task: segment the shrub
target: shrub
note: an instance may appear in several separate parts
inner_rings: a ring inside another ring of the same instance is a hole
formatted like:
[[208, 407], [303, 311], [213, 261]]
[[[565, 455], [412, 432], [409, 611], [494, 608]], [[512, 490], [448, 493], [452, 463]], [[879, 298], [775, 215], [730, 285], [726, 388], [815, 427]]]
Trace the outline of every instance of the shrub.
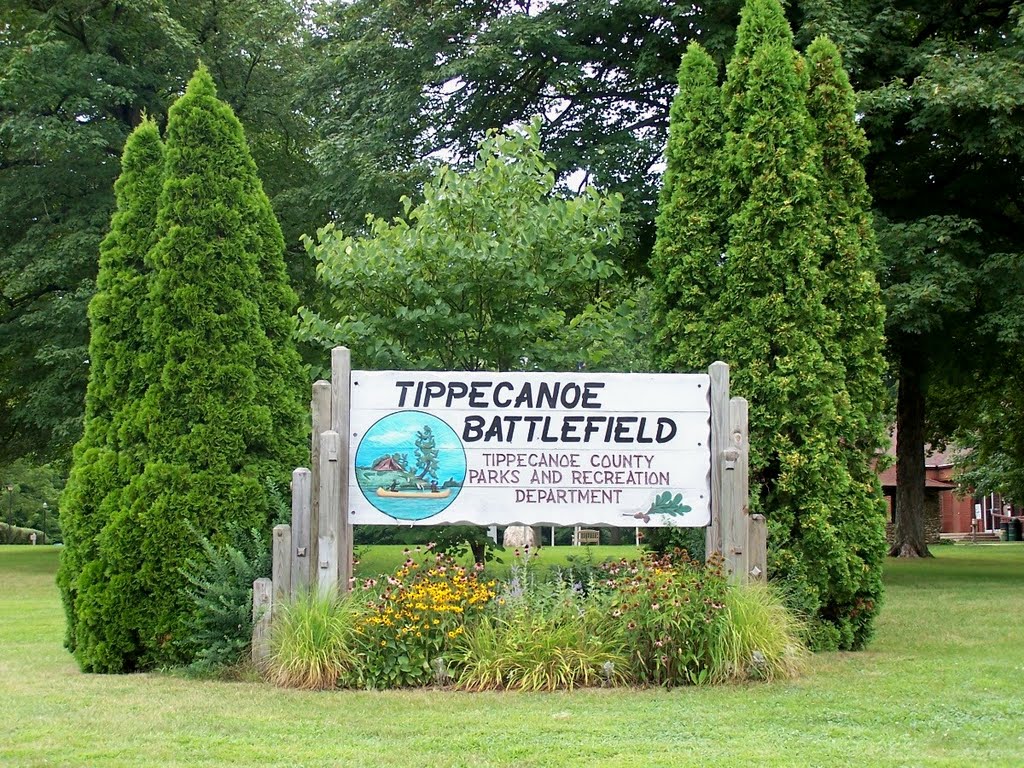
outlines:
[[355, 636], [360, 661], [351, 682], [362, 687], [385, 688], [424, 685], [444, 676], [433, 664], [450, 657], [451, 642], [465, 632], [467, 622], [477, 616], [494, 595], [494, 581], [484, 582], [478, 576], [482, 566], [469, 570], [459, 565], [447, 554], [431, 554], [429, 545], [425, 562], [420, 564], [411, 557], [392, 575], [383, 580], [367, 579], [361, 584], [364, 590], [377, 593], [368, 614], [358, 621]]
[[202, 673], [237, 664], [249, 648], [253, 630], [252, 609], [253, 581], [270, 575], [272, 560], [269, 542], [256, 528], [245, 531], [230, 531], [231, 543], [219, 546], [195, 532], [201, 543], [202, 555], [188, 559], [182, 571], [189, 585], [187, 592], [195, 607], [183, 642], [186, 656], [194, 659], [189, 667], [192, 671]]
[[456, 652], [453, 663], [458, 675], [457, 686], [469, 690], [506, 689], [549, 690], [622, 683], [626, 680], [627, 661], [621, 640], [620, 624], [607, 621], [607, 599], [596, 590], [585, 591], [581, 582], [540, 582], [525, 565], [515, 565], [509, 582], [505, 583], [481, 620], [467, 631]]
[[614, 588], [610, 616], [623, 625], [623, 637], [631, 668], [639, 682], [668, 686], [709, 683], [726, 677], [727, 661], [723, 656], [720, 636], [727, 631], [728, 617], [724, 610], [729, 586], [717, 562], [706, 567], [683, 555], [677, 559], [667, 556], [613, 564], [608, 567], [609, 585]]
[[201, 66], [168, 114], [163, 182], [156, 219], [156, 242], [145, 256], [152, 273], [142, 318], [147, 348], [139, 357], [149, 384], [123, 431], [145, 436], [137, 468], [119, 494], [107, 496], [112, 507], [100, 541], [105, 567], [95, 574], [104, 587], [83, 599], [103, 643], [84, 665], [96, 671], [132, 671], [188, 662], [182, 652], [191, 610], [182, 566], [203, 553], [190, 527], [215, 541], [227, 541], [229, 529], [265, 528], [274, 515], [263, 477], [282, 475], [301, 462], [307, 448], [302, 399], [304, 373], [292, 339], [294, 296], [285, 277], [282, 236], [250, 155], [242, 127], [228, 105], [218, 99], [210, 73]]
[[41, 531], [35, 529], [17, 526], [11, 526], [6, 523], [0, 522], [0, 543], [20, 545], [31, 544], [31, 534], [36, 532], [37, 538], [37, 544], [42, 544], [46, 543], [44, 535]]
[[313, 690], [333, 688], [344, 678], [351, 674], [357, 662], [354, 646], [355, 627], [365, 607], [351, 595], [322, 596], [316, 592], [308, 592], [283, 608], [274, 621], [271, 642], [271, 653], [267, 668], [269, 679], [281, 686]]

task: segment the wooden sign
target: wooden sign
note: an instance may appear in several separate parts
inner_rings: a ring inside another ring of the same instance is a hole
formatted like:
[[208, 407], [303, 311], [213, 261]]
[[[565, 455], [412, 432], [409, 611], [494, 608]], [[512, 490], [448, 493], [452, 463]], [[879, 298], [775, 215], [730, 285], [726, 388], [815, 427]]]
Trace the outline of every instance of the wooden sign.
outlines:
[[350, 388], [349, 465], [351, 524], [528, 524], [641, 526], [708, 526], [711, 470], [709, 384], [708, 374], [499, 373], [352, 371]]

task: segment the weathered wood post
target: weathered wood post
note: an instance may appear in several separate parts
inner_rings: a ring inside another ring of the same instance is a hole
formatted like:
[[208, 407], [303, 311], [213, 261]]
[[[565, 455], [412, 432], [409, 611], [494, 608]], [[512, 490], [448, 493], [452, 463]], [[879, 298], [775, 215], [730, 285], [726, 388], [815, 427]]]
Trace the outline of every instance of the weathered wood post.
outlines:
[[350, 464], [349, 448], [350, 442], [350, 409], [351, 363], [349, 350], [344, 347], [336, 347], [332, 351], [331, 410], [331, 427], [339, 436], [339, 456], [336, 468], [339, 475], [337, 486], [338, 498], [336, 502], [339, 518], [336, 526], [339, 539], [338, 583], [341, 590], [348, 591], [352, 588], [353, 566], [353, 532], [350, 517], [348, 468]]
[[320, 481], [321, 463], [320, 458], [322, 433], [331, 429], [331, 382], [319, 379], [312, 387], [311, 412], [312, 418], [311, 451], [311, 492], [310, 525], [310, 548], [309, 555], [311, 566], [310, 586], [316, 585], [318, 579], [317, 571], [321, 513]]
[[749, 509], [748, 486], [748, 404], [744, 398], [734, 397], [729, 400], [729, 440], [723, 454], [724, 461], [723, 482], [723, 507], [722, 511], [724, 556], [726, 570], [735, 581], [746, 581], [748, 552], [747, 534]]
[[320, 524], [318, 542], [318, 589], [323, 594], [331, 594], [339, 589], [339, 576], [340, 540], [338, 528], [341, 516], [339, 507], [340, 497], [339, 485], [341, 476], [338, 466], [340, 462], [340, 441], [338, 433], [333, 430], [328, 430], [320, 434], [320, 482], [319, 486], [320, 508]]
[[270, 578], [259, 578], [253, 582], [253, 630], [251, 656], [253, 663], [260, 667], [265, 665], [270, 656], [270, 646], [271, 616], [273, 604], [273, 585]]
[[272, 565], [273, 601], [274, 611], [278, 612], [290, 601], [292, 593], [292, 570], [293, 552], [291, 526], [286, 524], [281, 524], [274, 527], [272, 545]]
[[312, 580], [316, 575], [311, 566], [314, 561], [311, 554], [314, 550], [312, 543], [314, 536], [311, 525], [311, 507], [312, 499], [311, 470], [302, 467], [294, 470], [292, 478], [292, 521], [291, 596], [295, 597], [310, 588]]
[[766, 583], [768, 578], [767, 563], [767, 533], [765, 516], [758, 514], [748, 516], [747, 538], [748, 560], [747, 581]]
[[711, 520], [706, 532], [705, 550], [707, 558], [716, 553], [724, 555], [723, 518], [723, 454], [729, 439], [729, 368], [726, 363], [718, 361], [709, 366], [710, 386], [709, 397], [711, 412], [710, 420], [711, 486]]

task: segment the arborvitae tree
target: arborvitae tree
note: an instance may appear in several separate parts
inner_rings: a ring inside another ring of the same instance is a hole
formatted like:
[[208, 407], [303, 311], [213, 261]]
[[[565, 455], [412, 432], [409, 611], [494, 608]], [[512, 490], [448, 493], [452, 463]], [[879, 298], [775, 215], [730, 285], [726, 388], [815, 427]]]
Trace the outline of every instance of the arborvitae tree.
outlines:
[[138, 445], [123, 432], [125, 421], [146, 390], [146, 379], [138, 362], [146, 347], [140, 321], [147, 292], [147, 269], [143, 259], [154, 241], [157, 202], [162, 185], [163, 147], [156, 124], [146, 118], [126, 141], [122, 159], [122, 173], [115, 185], [116, 206], [109, 233], [101, 243], [96, 293], [90, 303], [90, 374], [87, 392], [85, 432], [74, 453], [72, 472], [62, 498], [60, 516], [64, 539], [58, 581], [67, 615], [66, 645], [84, 667], [89, 667], [102, 641], [104, 619], [88, 608], [91, 596], [104, 588], [105, 577], [100, 548], [100, 533], [108, 522], [118, 494], [138, 462]]
[[657, 221], [657, 238], [650, 265], [653, 279], [653, 319], [656, 352], [662, 369], [681, 371], [703, 370], [711, 361], [708, 356], [718, 319], [711, 314], [712, 303], [721, 290], [722, 254], [722, 237], [725, 227], [721, 197], [722, 98], [715, 62], [699, 44], [691, 42], [678, 73], [679, 91], [672, 105], [665, 173]]
[[[681, 227], [659, 229], [660, 237], [687, 237], [703, 246], [703, 259], [682, 276], [692, 287], [666, 294], [666, 341], [676, 340], [681, 351], [665, 359], [699, 369], [718, 357], [731, 364], [734, 391], [750, 400], [751, 486], [752, 502], [769, 520], [770, 573], [788, 584], [789, 591], [814, 620], [819, 647], [857, 647], [868, 637], [879, 594], [877, 534], [882, 521], [862, 478], [851, 478], [851, 464], [862, 470], [863, 447], [869, 440], [866, 416], [855, 427], [842, 350], [847, 336], [860, 332], [840, 322], [844, 290], [862, 296], [857, 286], [826, 288], [828, 278], [846, 279], [838, 264], [838, 236], [826, 232], [826, 217], [832, 213], [817, 133], [807, 107], [809, 80], [806, 65], [793, 48], [793, 37], [778, 0], [747, 0], [722, 94], [724, 143], [716, 170], [721, 204], [720, 239], [701, 240]], [[677, 189], [684, 174], [673, 169], [658, 225], [672, 221], [671, 199], [687, 199], [688, 191]], [[865, 373], [859, 373], [858, 404], [876, 395], [882, 384]], [[670, 247], [659, 242], [655, 273], [667, 279]], [[711, 85], [713, 72], [704, 64], [700, 90], [679, 98], [692, 101]], [[854, 246], [857, 224], [842, 236], [844, 255]], [[708, 172], [706, 155], [684, 159], [703, 174]], [[714, 193], [695, 183], [705, 201], [714, 201]], [[866, 372], [874, 360], [852, 366]], [[701, 331], [682, 336], [674, 327]], [[686, 222], [697, 222], [695, 206]], [[861, 351], [871, 345], [858, 336]], [[687, 120], [681, 133], [693, 133]], [[717, 127], [707, 127], [708, 141]], [[694, 306], [698, 294], [705, 306]], [[715, 231], [709, 224], [700, 233]]]
[[222, 542], [232, 529], [266, 528], [271, 509], [263, 479], [269, 475], [283, 479], [304, 455], [303, 371], [290, 337], [294, 296], [285, 282], [281, 234], [261, 185], [240, 124], [229, 107], [218, 99], [209, 73], [201, 66], [168, 116], [165, 177], [157, 218], [158, 241], [149, 254], [153, 276], [145, 328], [153, 353], [150, 364], [154, 377], [134, 421], [146, 434], [145, 467], [125, 488], [118, 512], [102, 535], [110, 581], [103, 603], [124, 611], [123, 618], [113, 616], [107, 633], [124, 641], [93, 668], [113, 670], [148, 668], [182, 661], [182, 635], [188, 616], [187, 581], [180, 569], [202, 553], [197, 533]]
[[869, 144], [855, 117], [855, 95], [835, 44], [821, 36], [807, 50], [810, 85], [807, 107], [816, 127], [822, 163], [819, 187], [829, 243], [823, 259], [825, 304], [834, 314], [837, 323], [835, 352], [844, 368], [849, 401], [843, 419], [842, 439], [851, 481], [847, 518], [839, 522], [855, 557], [863, 562], [861, 585], [855, 590], [854, 603], [861, 608], [854, 617], [854, 645], [866, 642], [881, 594], [881, 568], [885, 552], [885, 505], [874, 464], [887, 442], [887, 392], [882, 383], [886, 368], [884, 356], [884, 306], [875, 274], [879, 257], [870, 210], [871, 202], [863, 165]]

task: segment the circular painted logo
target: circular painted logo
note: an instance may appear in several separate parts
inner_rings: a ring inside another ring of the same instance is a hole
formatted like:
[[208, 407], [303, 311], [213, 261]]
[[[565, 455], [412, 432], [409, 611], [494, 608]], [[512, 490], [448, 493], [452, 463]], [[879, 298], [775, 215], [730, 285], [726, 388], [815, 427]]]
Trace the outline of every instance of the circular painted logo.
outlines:
[[373, 424], [360, 440], [355, 454], [355, 472], [358, 485], [364, 497], [377, 510], [398, 520], [422, 520], [436, 515], [445, 509], [456, 499], [464, 483], [466, 472], [466, 455], [461, 441], [449, 425], [433, 415], [416, 411], [400, 411], [385, 416]]

